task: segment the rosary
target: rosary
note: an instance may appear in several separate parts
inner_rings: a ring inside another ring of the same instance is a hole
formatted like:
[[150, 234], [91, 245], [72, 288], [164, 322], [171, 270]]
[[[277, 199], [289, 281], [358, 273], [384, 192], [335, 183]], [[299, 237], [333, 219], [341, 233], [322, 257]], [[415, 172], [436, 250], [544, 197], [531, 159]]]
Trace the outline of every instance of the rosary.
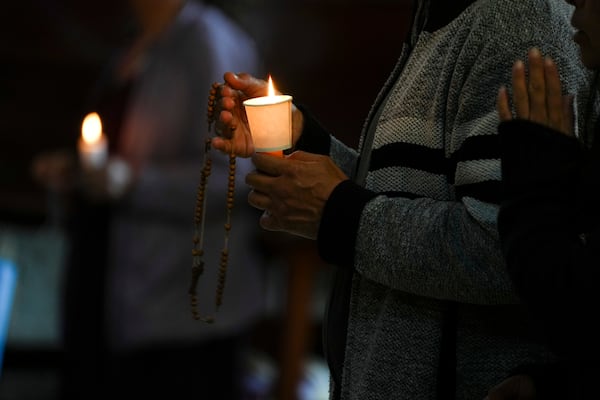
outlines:
[[[191, 283], [188, 291], [193, 319], [209, 323], [215, 323], [215, 317], [210, 315], [202, 316], [198, 307], [197, 284], [204, 271], [204, 262], [203, 258], [204, 252], [203, 246], [206, 200], [206, 189], [209, 177], [211, 173], [212, 161], [210, 154], [211, 146], [211, 138], [206, 139], [204, 153], [204, 163], [197, 192], [194, 219], [194, 231], [193, 240], [191, 278]], [[229, 154], [228, 184], [226, 208], [226, 220], [224, 226], [225, 235], [223, 248], [221, 252], [215, 298], [216, 312], [222, 303], [227, 271], [229, 234], [231, 229], [231, 217], [234, 201], [235, 178], [236, 168], [236, 158], [234, 154]], [[208, 131], [211, 132], [212, 126], [215, 121], [215, 104], [217, 92], [220, 84], [216, 82], [210, 87], [207, 112]], [[231, 126], [231, 130], [236, 129]]]

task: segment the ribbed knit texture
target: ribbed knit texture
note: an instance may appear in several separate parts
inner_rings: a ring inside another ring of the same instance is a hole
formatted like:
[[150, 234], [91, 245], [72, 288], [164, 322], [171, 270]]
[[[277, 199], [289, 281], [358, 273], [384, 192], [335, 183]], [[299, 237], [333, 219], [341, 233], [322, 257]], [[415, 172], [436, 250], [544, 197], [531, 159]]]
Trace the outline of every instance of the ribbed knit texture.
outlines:
[[[362, 400], [383, 399], [431, 400], [437, 398], [467, 400], [482, 399], [490, 388], [504, 378], [508, 371], [520, 364], [534, 361], [543, 352], [541, 347], [528, 339], [528, 326], [506, 271], [498, 241], [496, 221], [500, 191], [500, 174], [495, 99], [499, 85], [510, 84], [512, 63], [518, 58], [525, 59], [529, 47], [536, 46], [556, 60], [568, 91], [574, 94], [587, 77], [578, 63], [578, 50], [571, 40], [570, 9], [563, 0], [480, 0], [473, 4], [450, 24], [433, 33], [423, 32], [413, 38], [414, 48], [407, 47], [376, 102], [364, 129], [365, 133], [374, 132], [372, 143], [365, 135], [361, 139], [361, 160], [369, 162], [364, 181], [365, 188], [380, 194], [365, 205], [355, 235], [339, 235], [353, 238], [349, 246], [355, 246], [354, 274], [341, 398]], [[442, 324], [449, 309], [456, 313], [454, 325], [456, 367], [441, 372], [447, 378], [456, 380], [456, 393], [437, 394]], [[354, 174], [357, 153], [332, 139], [330, 155], [349, 173]], [[334, 238], [335, 227], [322, 227], [329, 237], [319, 237], [320, 248]], [[327, 204], [331, 213], [350, 208]], [[349, 201], [338, 193], [335, 201]]]

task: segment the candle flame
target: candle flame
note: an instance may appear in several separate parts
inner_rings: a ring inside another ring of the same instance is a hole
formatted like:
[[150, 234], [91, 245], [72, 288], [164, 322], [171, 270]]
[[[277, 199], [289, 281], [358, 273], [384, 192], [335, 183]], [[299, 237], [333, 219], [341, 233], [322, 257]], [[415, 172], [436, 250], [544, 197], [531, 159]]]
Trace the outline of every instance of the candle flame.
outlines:
[[270, 97], [274, 97], [275, 95], [275, 91], [272, 80], [271, 76], [269, 74], [268, 83], [268, 96]]
[[88, 114], [84, 119], [82, 125], [82, 138], [84, 142], [89, 143], [94, 143], [99, 141], [102, 135], [102, 126], [100, 118], [98, 113], [94, 112]]

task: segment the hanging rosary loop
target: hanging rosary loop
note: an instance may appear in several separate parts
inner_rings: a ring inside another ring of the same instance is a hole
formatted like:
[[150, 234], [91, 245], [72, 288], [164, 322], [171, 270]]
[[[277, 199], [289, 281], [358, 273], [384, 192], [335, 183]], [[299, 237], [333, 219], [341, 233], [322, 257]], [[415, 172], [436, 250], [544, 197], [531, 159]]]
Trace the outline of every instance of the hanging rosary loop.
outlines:
[[[190, 299], [191, 310], [193, 318], [208, 323], [215, 323], [215, 317], [211, 315], [202, 315], [199, 309], [197, 290], [198, 283], [205, 269], [204, 257], [204, 245], [205, 219], [207, 200], [207, 186], [212, 167], [211, 150], [211, 137], [213, 133], [213, 125], [216, 119], [216, 104], [218, 93], [221, 87], [220, 83], [216, 82], [211, 85], [209, 93], [207, 112], [208, 138], [206, 140], [204, 150], [204, 162], [197, 191], [194, 219], [194, 227], [192, 257], [191, 282], [188, 292]], [[220, 307], [223, 300], [229, 254], [229, 236], [231, 229], [231, 218], [234, 201], [234, 197], [236, 166], [236, 158], [234, 154], [229, 154], [228, 187], [226, 201], [226, 216], [224, 226], [224, 244], [221, 252], [215, 296], [215, 313]], [[231, 131], [235, 131], [235, 126], [231, 126]]]

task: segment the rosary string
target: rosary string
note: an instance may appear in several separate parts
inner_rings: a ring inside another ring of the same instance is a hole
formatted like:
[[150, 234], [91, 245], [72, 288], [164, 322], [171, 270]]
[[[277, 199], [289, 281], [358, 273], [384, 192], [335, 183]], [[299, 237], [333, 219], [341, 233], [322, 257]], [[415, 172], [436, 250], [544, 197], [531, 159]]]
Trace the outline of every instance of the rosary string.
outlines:
[[[194, 219], [195, 226], [193, 240], [191, 278], [191, 283], [188, 291], [193, 319], [209, 323], [215, 323], [215, 317], [211, 315], [203, 316], [199, 310], [197, 291], [198, 283], [205, 269], [204, 257], [204, 232], [207, 197], [206, 189], [212, 166], [212, 159], [210, 153], [212, 139], [208, 138], [205, 143], [204, 156], [204, 163], [197, 192]], [[231, 218], [234, 202], [236, 163], [236, 158], [234, 154], [229, 154], [228, 185], [226, 207], [226, 220], [224, 226], [225, 231], [223, 248], [221, 252], [215, 298], [215, 312], [222, 304], [227, 272], [227, 268], [229, 256], [229, 236], [231, 229]], [[216, 82], [210, 87], [207, 112], [208, 131], [210, 136], [215, 118], [215, 105], [217, 94], [220, 84]]]

